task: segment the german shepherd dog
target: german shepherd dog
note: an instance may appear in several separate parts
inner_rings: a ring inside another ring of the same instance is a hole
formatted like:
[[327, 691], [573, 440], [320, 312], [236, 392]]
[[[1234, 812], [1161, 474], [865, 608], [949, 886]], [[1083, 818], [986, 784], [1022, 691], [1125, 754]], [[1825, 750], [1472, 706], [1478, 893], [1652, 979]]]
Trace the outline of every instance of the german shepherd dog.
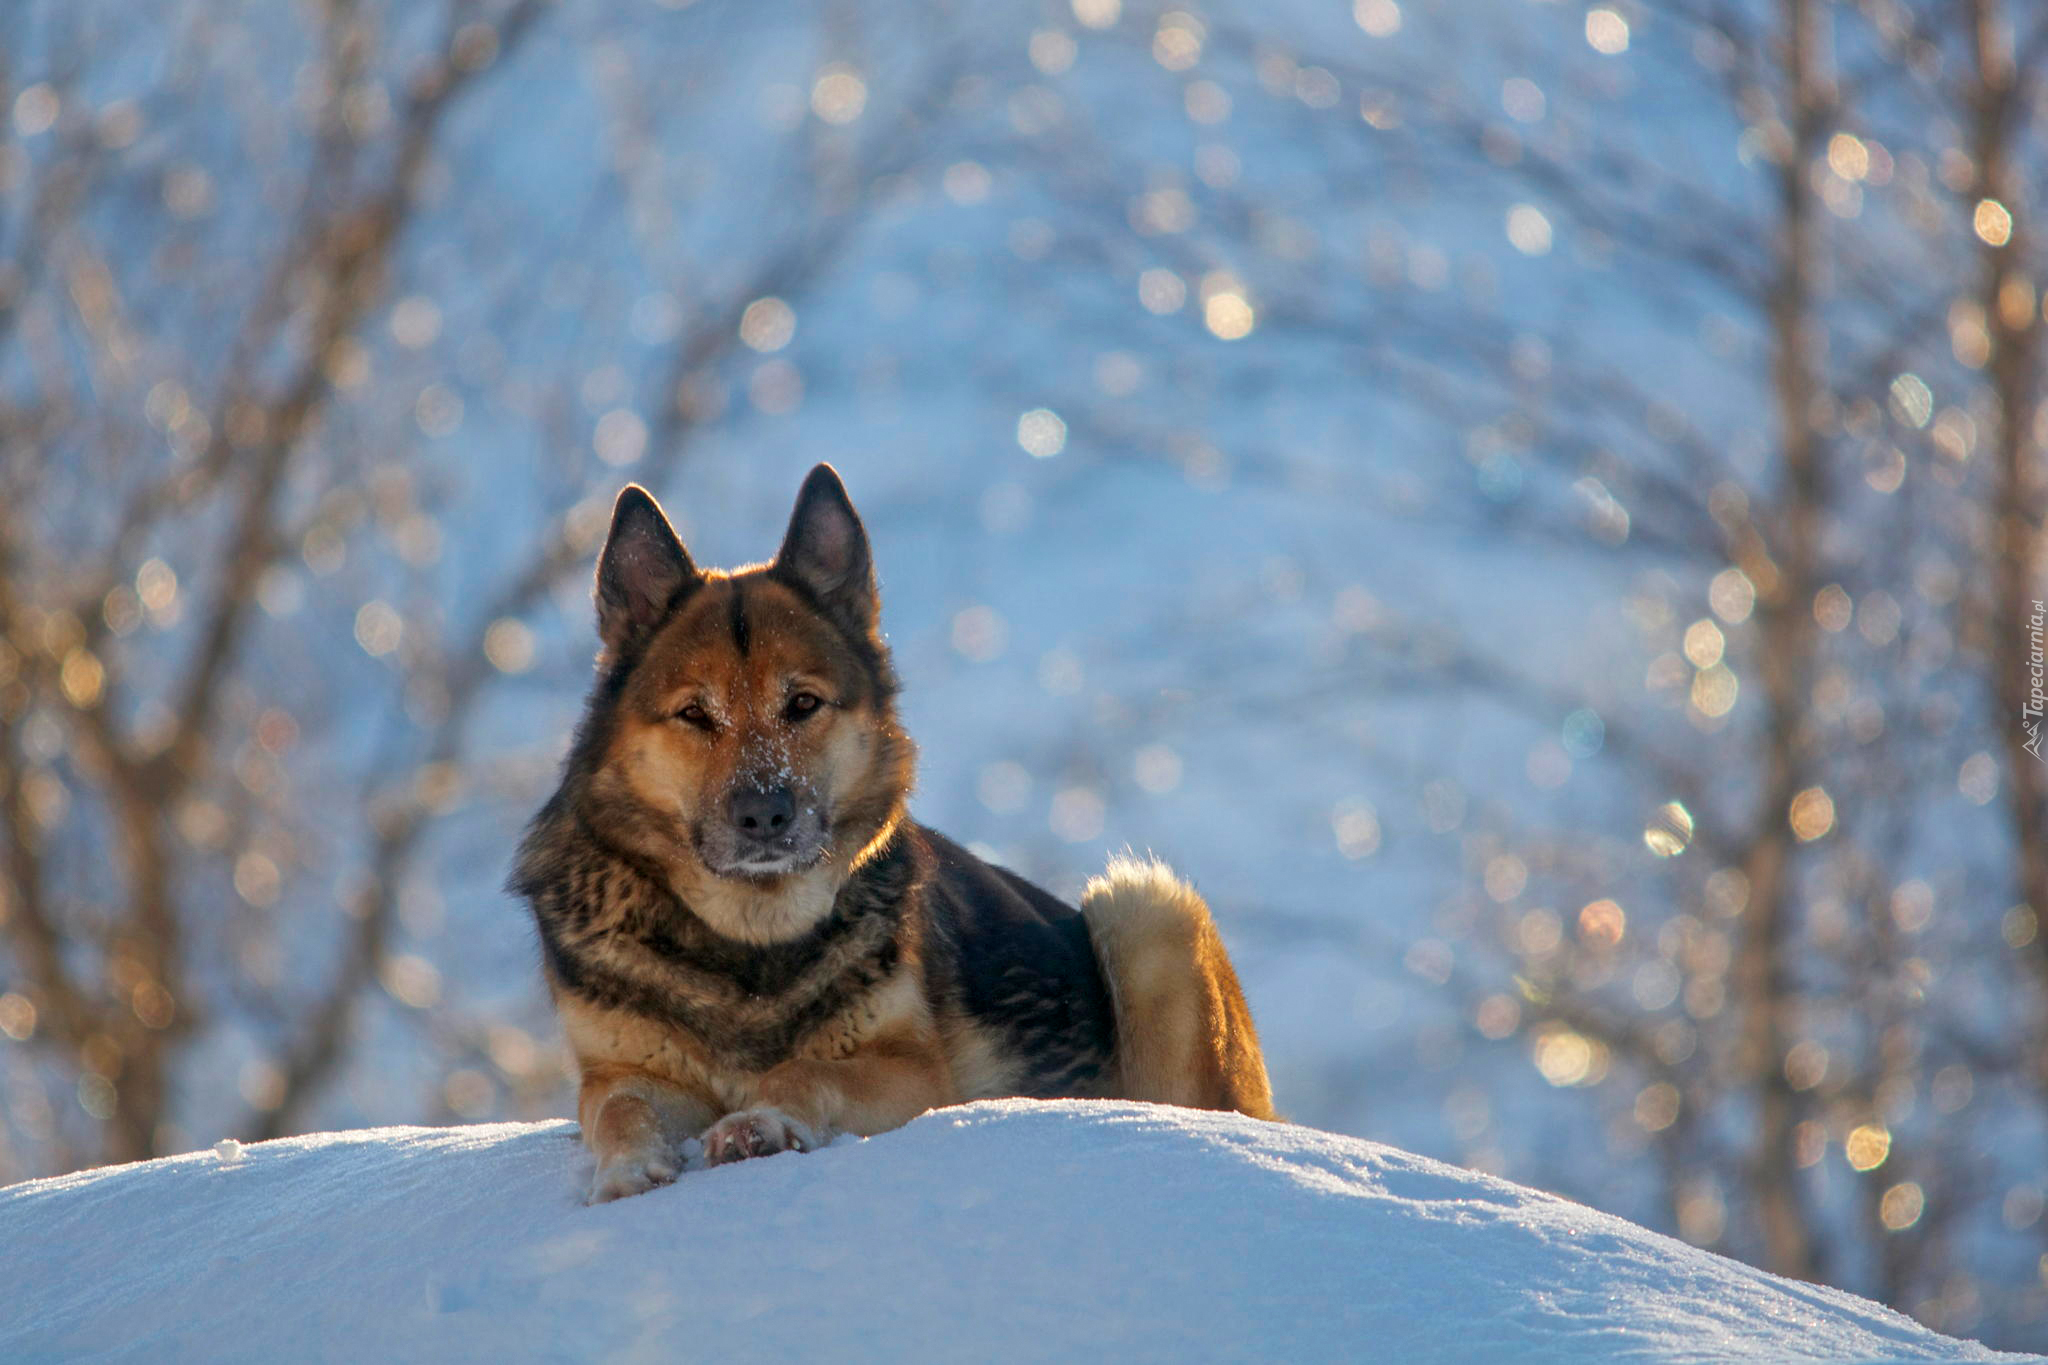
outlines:
[[908, 818], [915, 750], [895, 716], [896, 677], [879, 628], [879, 597], [866, 533], [835, 471], [821, 464], [806, 479], [776, 559], [729, 573], [696, 568], [653, 497], [635, 485], [621, 492], [597, 572], [598, 676], [557, 790], [527, 830], [510, 883], [536, 917], [547, 982], [580, 1070], [579, 1124], [596, 1161], [592, 1203], [631, 1195], [675, 1179], [691, 1137], [713, 1165], [889, 1130], [938, 1105], [998, 1096], [1129, 1098], [1273, 1117], [1267, 1075], [1248, 1008], [1203, 900], [1161, 863], [1118, 860], [1086, 887], [1079, 911]]

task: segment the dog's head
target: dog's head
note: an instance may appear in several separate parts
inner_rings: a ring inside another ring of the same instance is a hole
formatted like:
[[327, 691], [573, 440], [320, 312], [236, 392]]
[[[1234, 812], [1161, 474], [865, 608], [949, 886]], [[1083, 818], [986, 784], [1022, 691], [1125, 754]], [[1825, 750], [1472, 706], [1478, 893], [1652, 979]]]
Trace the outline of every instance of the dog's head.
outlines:
[[654, 498], [636, 485], [621, 492], [597, 570], [595, 598], [602, 645], [599, 681], [571, 769], [571, 782], [581, 778], [583, 815], [599, 833], [660, 866], [678, 895], [723, 932], [767, 942], [801, 930], [830, 909], [831, 893], [903, 816], [915, 753], [895, 720], [895, 679], [879, 629], [879, 599], [866, 533], [835, 471], [819, 464], [803, 484], [783, 543], [773, 562], [729, 572], [697, 569]]

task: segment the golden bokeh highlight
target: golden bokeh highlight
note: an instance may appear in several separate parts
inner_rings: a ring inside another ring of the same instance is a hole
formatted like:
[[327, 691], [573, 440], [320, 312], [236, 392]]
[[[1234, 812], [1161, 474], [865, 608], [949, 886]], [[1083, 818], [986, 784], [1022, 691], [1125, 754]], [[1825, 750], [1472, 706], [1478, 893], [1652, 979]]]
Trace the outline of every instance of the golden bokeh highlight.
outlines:
[[1205, 276], [1201, 283], [1204, 324], [1212, 334], [1223, 340], [1240, 340], [1252, 331], [1256, 322], [1255, 310], [1248, 299], [1245, 287], [1235, 275], [1225, 271], [1215, 271]]
[[1703, 618], [1688, 627], [1683, 637], [1682, 649], [1688, 661], [1699, 669], [1711, 668], [1721, 662], [1725, 649], [1725, 638], [1721, 630], [1712, 620]]
[[1859, 138], [1849, 132], [1838, 132], [1830, 138], [1827, 153], [1828, 165], [1835, 174], [1845, 180], [1855, 182], [1865, 179], [1870, 174], [1871, 158], [1868, 146]]
[[1836, 817], [1834, 801], [1824, 787], [1814, 786], [1803, 790], [1794, 797], [1788, 810], [1788, 819], [1795, 836], [1802, 842], [1812, 842], [1825, 836], [1834, 828]]
[[97, 656], [83, 646], [67, 651], [60, 668], [59, 684], [66, 701], [79, 710], [87, 710], [97, 706], [101, 698], [105, 680], [104, 668]]
[[1993, 198], [1985, 198], [1976, 205], [1973, 215], [1973, 227], [1978, 237], [1991, 247], [2002, 247], [2007, 245], [2011, 238], [2013, 225], [2012, 214], [2004, 204]]
[[1880, 1219], [1887, 1231], [1898, 1232], [1911, 1227], [1919, 1221], [1925, 1209], [1925, 1196], [1921, 1186], [1915, 1182], [1908, 1181], [1893, 1185], [1885, 1191], [1880, 1201]]
[[1538, 1072], [1550, 1085], [1562, 1088], [1595, 1084], [1606, 1076], [1608, 1057], [1605, 1048], [1577, 1031], [1560, 1025], [1552, 1025], [1539, 1033], [1532, 1045], [1532, 1059]]
[[1868, 1172], [1882, 1166], [1889, 1156], [1892, 1138], [1887, 1128], [1879, 1124], [1867, 1123], [1855, 1127], [1846, 1138], [1844, 1145], [1845, 1158], [1856, 1172]]
[[1625, 935], [1626, 914], [1618, 903], [1610, 899], [1599, 899], [1582, 907], [1578, 917], [1578, 927], [1581, 938], [1589, 944], [1611, 947], [1618, 945]]
[[1704, 716], [1718, 720], [1732, 710], [1739, 696], [1739, 679], [1729, 668], [1719, 663], [1702, 670], [1695, 676], [1690, 695], [1691, 704]]

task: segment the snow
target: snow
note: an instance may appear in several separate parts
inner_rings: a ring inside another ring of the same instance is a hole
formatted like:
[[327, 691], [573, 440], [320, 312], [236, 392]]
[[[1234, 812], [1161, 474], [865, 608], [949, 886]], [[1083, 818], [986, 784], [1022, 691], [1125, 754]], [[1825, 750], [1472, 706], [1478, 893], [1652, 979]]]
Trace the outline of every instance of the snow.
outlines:
[[1316, 1359], [1591, 1361], [1897, 1361], [2019, 1359], [1936, 1334], [1882, 1307], [1842, 1292], [1781, 1280], [1576, 1204], [1369, 1142], [1244, 1118], [1122, 1103], [999, 1101], [938, 1111], [878, 1138], [685, 1174], [675, 1185], [607, 1206], [582, 1205], [590, 1167], [570, 1122], [391, 1128], [315, 1135], [89, 1171], [0, 1189], [0, 1360], [611, 1359], [820, 1356], [841, 1360]]

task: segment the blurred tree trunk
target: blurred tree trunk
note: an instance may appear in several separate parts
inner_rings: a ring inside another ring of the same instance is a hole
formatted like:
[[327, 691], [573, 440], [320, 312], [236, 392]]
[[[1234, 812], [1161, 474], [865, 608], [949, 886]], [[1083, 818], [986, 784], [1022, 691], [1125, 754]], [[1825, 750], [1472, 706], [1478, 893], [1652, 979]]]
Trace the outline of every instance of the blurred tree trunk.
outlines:
[[1809, 172], [1827, 136], [1834, 95], [1821, 69], [1826, 35], [1817, 0], [1782, 0], [1780, 8], [1784, 140], [1776, 158], [1776, 272], [1768, 302], [1772, 386], [1781, 463], [1776, 503], [1766, 514], [1763, 545], [1746, 569], [1755, 583], [1764, 702], [1762, 794], [1742, 864], [1749, 890], [1734, 973], [1743, 1031], [1742, 1060], [1756, 1091], [1757, 1127], [1745, 1175], [1761, 1227], [1767, 1268], [1803, 1279], [1815, 1276], [1814, 1238], [1798, 1182], [1795, 1137], [1800, 1105], [1783, 1067], [1799, 1001], [1787, 946], [1793, 931], [1795, 841], [1787, 815], [1809, 772], [1810, 707], [1816, 628], [1812, 607], [1826, 487], [1823, 448], [1815, 417], [1825, 385], [1817, 372], [1819, 332], [1815, 316], [1817, 206]]

